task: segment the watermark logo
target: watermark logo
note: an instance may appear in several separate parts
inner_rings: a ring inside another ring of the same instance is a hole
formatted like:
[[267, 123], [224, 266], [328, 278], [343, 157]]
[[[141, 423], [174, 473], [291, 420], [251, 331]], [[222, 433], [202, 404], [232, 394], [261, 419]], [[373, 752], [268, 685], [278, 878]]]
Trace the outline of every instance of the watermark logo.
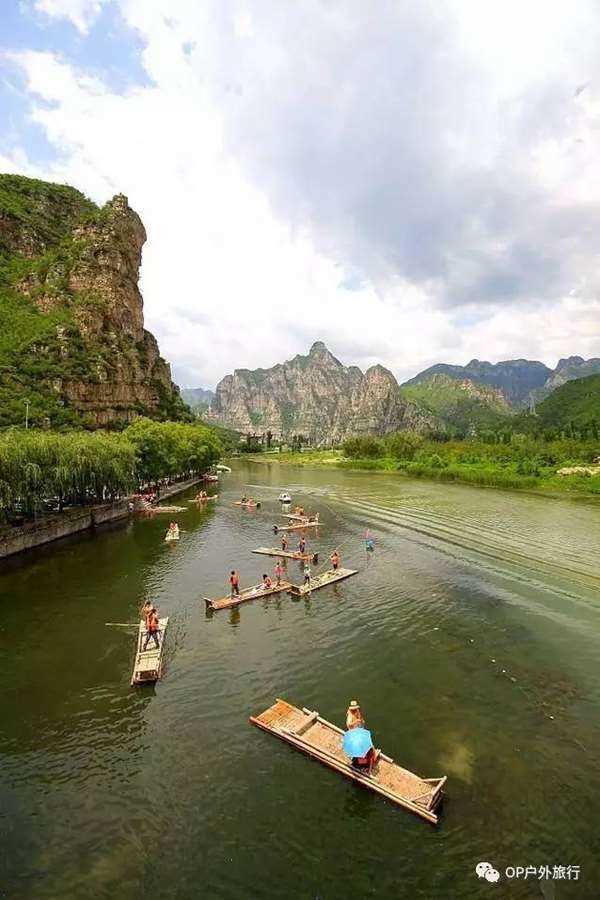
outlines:
[[[579, 880], [581, 872], [579, 865], [541, 865], [539, 866], [508, 866], [503, 871], [503, 875], [507, 880], [520, 879], [526, 880], [535, 879], [539, 881], [560, 880]], [[491, 883], [497, 883], [502, 875], [489, 862], [481, 861], [475, 867], [475, 871], [478, 878], [486, 880]]]
[[477, 864], [475, 868], [476, 873], [479, 878], [483, 878], [489, 882], [494, 883], [498, 882], [500, 878], [500, 873], [488, 862], [481, 861]]

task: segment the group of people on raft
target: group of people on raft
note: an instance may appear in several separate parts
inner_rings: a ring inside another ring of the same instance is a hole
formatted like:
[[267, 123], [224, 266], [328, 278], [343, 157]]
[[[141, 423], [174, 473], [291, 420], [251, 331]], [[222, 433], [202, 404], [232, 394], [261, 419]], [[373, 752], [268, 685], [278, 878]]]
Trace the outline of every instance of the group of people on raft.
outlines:
[[[240, 595], [240, 578], [238, 570], [231, 570], [229, 578], [230, 590], [230, 594], [232, 598]], [[278, 560], [274, 568], [275, 584], [277, 587], [281, 582], [284, 571], [281, 561]], [[341, 559], [339, 552], [335, 549], [330, 556], [330, 561], [334, 572], [338, 570], [340, 565]], [[266, 590], [271, 589], [274, 585], [273, 579], [267, 573], [263, 573], [262, 580], [261, 589]], [[304, 566], [304, 584], [310, 584], [311, 578], [311, 570], [307, 560]], [[306, 547], [306, 540], [302, 537], [299, 543], [299, 552], [304, 554]], [[312, 557], [313, 564], [318, 563], [318, 555], [316, 552]]]

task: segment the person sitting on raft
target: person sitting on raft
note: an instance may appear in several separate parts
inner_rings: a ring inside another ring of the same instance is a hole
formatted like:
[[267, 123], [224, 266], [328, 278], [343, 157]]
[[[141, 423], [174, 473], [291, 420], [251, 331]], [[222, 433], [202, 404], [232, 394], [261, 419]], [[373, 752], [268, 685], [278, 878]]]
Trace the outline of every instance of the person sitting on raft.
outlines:
[[262, 585], [264, 590], [267, 590], [272, 588], [272, 581], [269, 575], [265, 573], [262, 577]]
[[379, 758], [381, 751], [371, 746], [365, 755], [361, 757], [353, 757], [351, 763], [352, 767], [370, 775]]
[[346, 716], [346, 730], [349, 730], [355, 727], [365, 727], [365, 723], [362, 711], [357, 700], [354, 699], [350, 701]]

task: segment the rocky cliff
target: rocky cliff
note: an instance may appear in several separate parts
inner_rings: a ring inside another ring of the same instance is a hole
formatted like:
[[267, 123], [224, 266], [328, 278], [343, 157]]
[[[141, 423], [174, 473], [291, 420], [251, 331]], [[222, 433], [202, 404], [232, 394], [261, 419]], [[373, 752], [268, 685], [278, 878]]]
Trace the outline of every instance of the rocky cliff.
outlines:
[[346, 367], [332, 355], [322, 342], [316, 342], [307, 356], [298, 355], [291, 360], [268, 369], [249, 370], [239, 369], [224, 378], [217, 386], [209, 418], [217, 422], [245, 433], [265, 434], [270, 431], [275, 438], [287, 438], [302, 433], [314, 446], [339, 442], [349, 435], [364, 433], [383, 434], [402, 429], [422, 431], [437, 427], [435, 417], [423, 411], [402, 396], [393, 374], [379, 364], [363, 373], [357, 366]]
[[75, 189], [11, 175], [0, 176], [0, 425], [23, 421], [25, 400], [30, 407], [30, 419], [40, 424], [84, 424], [91, 427], [120, 425], [140, 414], [161, 418], [182, 418], [188, 414], [152, 334], [144, 329], [143, 303], [138, 284], [142, 248], [146, 238], [144, 226], [123, 195], [118, 195], [100, 209]]

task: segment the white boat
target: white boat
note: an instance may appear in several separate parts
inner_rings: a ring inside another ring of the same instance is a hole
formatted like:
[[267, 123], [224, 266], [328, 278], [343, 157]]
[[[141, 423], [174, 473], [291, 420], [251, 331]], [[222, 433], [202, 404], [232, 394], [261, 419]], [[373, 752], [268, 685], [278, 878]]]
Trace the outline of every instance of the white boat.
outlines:
[[279, 495], [279, 501], [284, 504], [289, 504], [293, 501], [289, 493], [285, 492], [284, 492]]
[[232, 469], [227, 466], [223, 464], [217, 464], [214, 469], [218, 472], [227, 473], [231, 473]]

